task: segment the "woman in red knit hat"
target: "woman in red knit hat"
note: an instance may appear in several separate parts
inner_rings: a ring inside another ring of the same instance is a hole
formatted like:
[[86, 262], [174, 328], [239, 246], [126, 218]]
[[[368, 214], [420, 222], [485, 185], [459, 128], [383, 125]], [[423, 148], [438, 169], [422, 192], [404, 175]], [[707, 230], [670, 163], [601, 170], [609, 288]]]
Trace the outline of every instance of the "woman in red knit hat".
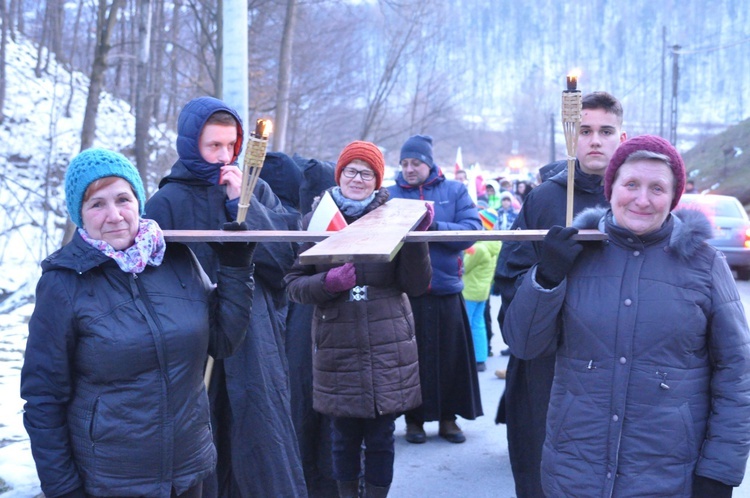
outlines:
[[[285, 279], [291, 301], [315, 305], [312, 326], [313, 348], [313, 406], [315, 410], [331, 417], [333, 471], [341, 497], [357, 497], [362, 473], [360, 453], [364, 442], [364, 484], [368, 498], [386, 497], [393, 475], [395, 417], [421, 404], [418, 358], [413, 319], [408, 296], [417, 296], [427, 291], [432, 273], [427, 243], [407, 243], [390, 263], [360, 263], [304, 265], [297, 261]], [[389, 198], [388, 189], [381, 189], [384, 171], [384, 157], [373, 143], [356, 141], [343, 148], [334, 171], [337, 185], [327, 190], [347, 222], [351, 223], [383, 205]], [[414, 230], [426, 230], [432, 222], [432, 208], [428, 204], [428, 214]], [[317, 201], [312, 210], [302, 221], [306, 229], [318, 205]]]
[[[728, 498], [744, 478], [750, 443], [750, 332], [738, 291], [723, 253], [705, 242], [713, 236], [711, 225], [703, 212], [676, 208], [685, 186], [685, 166], [677, 150], [662, 137], [645, 135], [626, 140], [614, 153], [604, 174], [604, 192], [612, 208], [594, 208], [580, 212], [571, 227], [552, 226], [543, 241], [539, 261], [522, 281], [504, 319], [503, 334], [514, 356], [526, 359], [555, 354], [555, 374], [550, 397], [541, 467], [542, 488], [546, 496], [578, 496]], [[598, 229], [609, 235], [606, 242], [581, 242], [573, 238], [579, 228]]]

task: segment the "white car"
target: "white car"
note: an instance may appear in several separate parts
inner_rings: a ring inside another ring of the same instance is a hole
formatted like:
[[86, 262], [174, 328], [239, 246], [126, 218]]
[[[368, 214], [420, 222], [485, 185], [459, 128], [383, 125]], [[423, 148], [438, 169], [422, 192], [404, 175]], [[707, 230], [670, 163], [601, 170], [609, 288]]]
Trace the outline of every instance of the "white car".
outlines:
[[705, 213], [713, 225], [713, 238], [707, 242], [723, 252], [731, 269], [736, 270], [738, 280], [750, 280], [750, 221], [747, 213], [737, 198], [731, 196], [719, 195], [684, 194], [676, 209], [685, 208], [698, 209]]

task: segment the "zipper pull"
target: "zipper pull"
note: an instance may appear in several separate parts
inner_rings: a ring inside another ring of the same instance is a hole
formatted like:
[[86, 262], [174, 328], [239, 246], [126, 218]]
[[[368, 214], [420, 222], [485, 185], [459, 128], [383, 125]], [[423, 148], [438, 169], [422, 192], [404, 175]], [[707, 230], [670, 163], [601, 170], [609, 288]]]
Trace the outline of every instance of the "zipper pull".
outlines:
[[662, 380], [659, 385], [660, 388], [664, 390], [668, 390], [671, 388], [670, 387], [666, 382], [667, 373], [666, 372], [662, 373], [657, 371], [657, 375], [661, 376]]

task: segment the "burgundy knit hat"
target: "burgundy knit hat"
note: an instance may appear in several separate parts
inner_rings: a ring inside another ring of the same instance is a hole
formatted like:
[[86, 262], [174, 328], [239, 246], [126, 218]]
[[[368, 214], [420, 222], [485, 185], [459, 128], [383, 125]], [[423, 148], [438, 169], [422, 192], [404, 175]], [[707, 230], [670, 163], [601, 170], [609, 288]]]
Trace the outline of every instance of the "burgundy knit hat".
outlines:
[[629, 156], [635, 152], [643, 150], [661, 154], [669, 158], [670, 166], [675, 178], [675, 193], [670, 209], [674, 209], [678, 203], [684, 190], [685, 185], [686, 175], [684, 163], [678, 151], [666, 140], [658, 136], [650, 135], [642, 135], [637, 137], [627, 140], [618, 147], [612, 157], [606, 170], [604, 178], [604, 191], [607, 201], [611, 200], [613, 183], [618, 170], [626, 161]]
[[379, 148], [372, 143], [363, 141], [354, 141], [347, 145], [342, 151], [337, 162], [335, 170], [335, 180], [338, 185], [341, 174], [344, 167], [351, 163], [354, 160], [361, 160], [368, 164], [372, 169], [375, 175], [376, 182], [375, 187], [376, 190], [380, 188], [384, 175], [385, 163], [383, 155]]

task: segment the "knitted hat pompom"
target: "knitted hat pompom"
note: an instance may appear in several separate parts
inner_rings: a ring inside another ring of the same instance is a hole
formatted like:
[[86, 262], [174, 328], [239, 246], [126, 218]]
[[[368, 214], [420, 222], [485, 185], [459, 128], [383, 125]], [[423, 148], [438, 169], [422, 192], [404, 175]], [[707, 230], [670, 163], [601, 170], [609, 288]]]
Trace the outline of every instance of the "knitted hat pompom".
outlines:
[[677, 205], [684, 190], [686, 178], [685, 165], [678, 151], [668, 141], [661, 137], [653, 135], [642, 135], [627, 140], [620, 145], [613, 155], [606, 170], [604, 178], [604, 192], [607, 200], [611, 200], [613, 185], [617, 172], [622, 165], [626, 162], [630, 155], [638, 151], [647, 151], [664, 155], [668, 158], [675, 180], [675, 191], [670, 210], [674, 209]]
[[70, 163], [65, 175], [65, 191], [67, 208], [72, 221], [77, 227], [83, 227], [81, 211], [84, 195], [90, 184], [99, 179], [113, 176], [123, 178], [131, 185], [139, 203], [139, 212], [142, 216], [145, 205], [145, 191], [139, 174], [136, 168], [125, 156], [120, 153], [99, 148], [90, 148], [79, 153]]
[[497, 223], [498, 219], [498, 214], [496, 210], [491, 208], [487, 208], [479, 211], [479, 217], [485, 230], [490, 230], [494, 229]]
[[339, 157], [336, 165], [334, 174], [336, 183], [340, 184], [341, 171], [354, 160], [359, 160], [368, 164], [373, 171], [376, 181], [375, 190], [379, 189], [382, 183], [385, 169], [385, 161], [382, 153], [376, 145], [370, 142], [362, 141], [354, 141], [347, 145], [342, 151]]

